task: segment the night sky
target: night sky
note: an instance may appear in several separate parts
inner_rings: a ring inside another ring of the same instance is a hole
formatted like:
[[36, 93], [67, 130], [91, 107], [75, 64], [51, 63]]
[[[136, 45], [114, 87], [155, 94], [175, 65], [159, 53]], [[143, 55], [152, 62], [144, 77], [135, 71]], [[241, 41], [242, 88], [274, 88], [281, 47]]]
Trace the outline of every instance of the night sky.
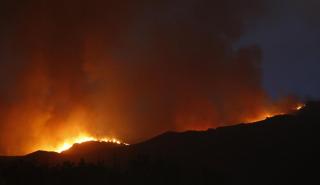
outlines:
[[294, 94], [306, 99], [319, 99], [320, 95], [320, 88], [319, 83], [320, 75], [319, 71], [320, 67], [320, 15], [319, 11], [320, 5], [320, 1], [314, 0], [282, 0], [278, 1], [267, 1], [268, 12], [251, 25], [250, 31], [246, 35], [241, 38], [240, 44], [243, 45], [250, 43], [256, 43], [263, 49], [263, 61], [262, 65], [264, 86], [273, 97], [278, 97], [284, 94]]

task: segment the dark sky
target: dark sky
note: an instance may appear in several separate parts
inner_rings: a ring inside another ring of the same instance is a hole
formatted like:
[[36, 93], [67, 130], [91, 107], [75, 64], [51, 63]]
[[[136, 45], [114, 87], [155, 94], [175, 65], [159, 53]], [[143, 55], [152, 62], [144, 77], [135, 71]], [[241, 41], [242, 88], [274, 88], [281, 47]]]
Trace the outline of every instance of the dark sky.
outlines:
[[241, 46], [250, 43], [256, 43], [261, 47], [263, 52], [262, 65], [264, 86], [273, 97], [277, 97], [286, 94], [295, 94], [305, 98], [320, 99], [320, 87], [319, 85], [320, 75], [319, 71], [320, 67], [320, 1], [316, 0], [277, 0], [275, 1], [267, 1], [268, 5], [268, 13], [252, 24], [250, 31], [240, 40]]

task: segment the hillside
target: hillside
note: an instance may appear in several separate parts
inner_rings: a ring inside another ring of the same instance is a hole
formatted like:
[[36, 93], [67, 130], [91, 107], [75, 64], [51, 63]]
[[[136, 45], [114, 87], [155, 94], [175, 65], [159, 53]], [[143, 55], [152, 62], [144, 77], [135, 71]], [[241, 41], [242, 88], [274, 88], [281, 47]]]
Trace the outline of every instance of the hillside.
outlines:
[[[6, 157], [0, 158], [0, 181], [18, 183], [11, 177], [19, 175], [28, 179], [33, 182], [41, 184], [49, 179], [56, 179], [47, 184], [68, 184], [72, 183], [85, 184], [91, 182], [109, 182], [109, 184], [141, 184], [141, 182], [152, 184], [290, 184], [297, 183], [306, 184], [315, 183], [317, 179], [316, 162], [318, 158], [317, 149], [320, 145], [319, 127], [320, 117], [320, 102], [309, 102], [303, 109], [288, 115], [281, 115], [251, 124], [243, 124], [204, 131], [190, 131], [181, 133], [167, 132], [144, 142], [128, 146], [99, 142], [91, 142], [75, 145], [69, 150], [60, 154], [40, 151], [25, 156], [12, 158]], [[32, 176], [40, 172], [44, 174], [43, 180]], [[30, 174], [26, 178], [23, 170], [28, 170]], [[65, 177], [71, 182], [64, 182]], [[20, 168], [24, 169], [19, 172]]]

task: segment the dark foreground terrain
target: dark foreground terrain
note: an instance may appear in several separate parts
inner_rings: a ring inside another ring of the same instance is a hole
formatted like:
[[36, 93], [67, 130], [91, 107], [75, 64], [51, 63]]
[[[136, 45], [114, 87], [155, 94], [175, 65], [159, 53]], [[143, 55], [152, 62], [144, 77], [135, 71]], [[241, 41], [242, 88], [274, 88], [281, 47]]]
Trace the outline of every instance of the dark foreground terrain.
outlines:
[[0, 157], [0, 185], [7, 184], [53, 184], [79, 184], [120, 184], [158, 184], [165, 185], [169, 184], [180, 185], [192, 184], [196, 185], [209, 184], [225, 185], [234, 184], [240, 185], [307, 184], [320, 184], [320, 172], [318, 162], [319, 156], [317, 150], [320, 145], [320, 102], [309, 102], [305, 108], [289, 115], [278, 116], [252, 124], [243, 124], [200, 132], [193, 131], [181, 133], [168, 132], [142, 143], [128, 146], [116, 145], [107, 143], [91, 142], [75, 145], [68, 151], [61, 154], [39, 151], [22, 157]]

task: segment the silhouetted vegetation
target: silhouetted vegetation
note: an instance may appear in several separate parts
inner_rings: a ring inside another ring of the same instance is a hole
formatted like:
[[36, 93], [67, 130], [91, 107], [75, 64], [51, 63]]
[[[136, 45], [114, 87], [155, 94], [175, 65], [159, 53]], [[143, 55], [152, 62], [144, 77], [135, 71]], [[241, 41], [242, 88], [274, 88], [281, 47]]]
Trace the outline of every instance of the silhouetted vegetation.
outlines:
[[59, 165], [51, 166], [37, 165], [37, 164], [24, 161], [18, 161], [5, 167], [2, 166], [0, 171], [2, 184], [42, 184], [54, 185], [65, 184], [120, 184], [180, 184], [180, 176], [178, 166], [169, 162], [161, 161], [150, 162], [140, 157], [132, 160], [126, 169], [114, 168], [101, 163], [97, 164], [91, 164], [87, 163], [83, 160], [76, 164], [71, 162], [66, 161]]

